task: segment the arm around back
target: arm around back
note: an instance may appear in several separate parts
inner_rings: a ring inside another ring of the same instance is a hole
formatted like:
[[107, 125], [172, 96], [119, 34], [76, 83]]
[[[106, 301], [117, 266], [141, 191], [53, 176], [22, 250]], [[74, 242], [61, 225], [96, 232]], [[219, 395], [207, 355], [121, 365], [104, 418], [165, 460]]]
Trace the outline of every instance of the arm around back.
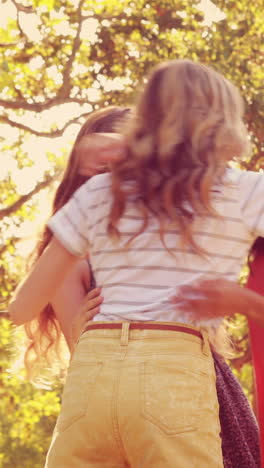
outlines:
[[19, 325], [26, 323], [36, 317], [40, 312], [52, 299], [56, 291], [61, 285], [65, 277], [78, 259], [78, 258], [67, 251], [60, 242], [53, 238], [52, 240], [27, 277], [18, 287], [9, 305], [9, 313], [14, 324]]
[[78, 261], [67, 275], [61, 286], [57, 290], [51, 302], [53, 309], [69, 348], [71, 347], [72, 339], [72, 332], [73, 322], [79, 314], [82, 304], [90, 287], [90, 269], [86, 259], [82, 259]]

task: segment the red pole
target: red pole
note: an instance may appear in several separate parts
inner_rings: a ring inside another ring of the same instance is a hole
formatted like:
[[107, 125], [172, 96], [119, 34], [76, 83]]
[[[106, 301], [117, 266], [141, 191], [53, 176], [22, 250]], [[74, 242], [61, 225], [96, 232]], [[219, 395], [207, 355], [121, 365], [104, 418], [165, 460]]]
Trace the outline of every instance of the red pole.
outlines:
[[264, 329], [255, 323], [251, 321], [249, 323], [250, 334], [252, 353], [252, 357], [254, 368], [256, 388], [257, 398], [257, 403], [258, 419], [260, 431], [260, 439], [261, 453], [262, 467], [264, 467]]
[[[257, 323], [249, 319], [250, 340], [251, 340], [252, 357], [254, 368], [256, 388], [258, 412], [258, 419], [260, 431], [260, 441], [262, 468], [264, 468], [264, 328]], [[251, 266], [251, 272], [248, 279], [247, 286], [250, 289], [264, 296], [264, 254], [257, 254]]]

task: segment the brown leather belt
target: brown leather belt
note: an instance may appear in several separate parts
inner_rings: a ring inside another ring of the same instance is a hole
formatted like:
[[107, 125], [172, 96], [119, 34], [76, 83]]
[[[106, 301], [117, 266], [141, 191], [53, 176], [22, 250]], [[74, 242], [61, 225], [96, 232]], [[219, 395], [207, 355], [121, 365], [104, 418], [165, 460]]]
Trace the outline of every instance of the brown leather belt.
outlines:
[[[185, 326], [177, 325], [153, 323], [139, 322], [135, 323], [131, 321], [129, 325], [129, 330], [157, 330], [176, 331], [185, 333], [193, 335], [198, 337], [202, 339], [202, 334], [197, 330], [186, 327]], [[84, 329], [83, 333], [90, 330], [107, 329], [122, 329], [122, 323], [116, 322], [112, 323], [101, 323], [95, 324], [97, 323], [90, 324]]]

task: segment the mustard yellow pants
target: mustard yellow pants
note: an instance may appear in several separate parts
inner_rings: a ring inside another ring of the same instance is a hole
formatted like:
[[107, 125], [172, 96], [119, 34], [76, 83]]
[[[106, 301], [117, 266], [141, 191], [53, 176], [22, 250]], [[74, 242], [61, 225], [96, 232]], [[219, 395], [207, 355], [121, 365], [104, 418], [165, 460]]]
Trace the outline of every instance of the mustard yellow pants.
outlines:
[[201, 338], [178, 331], [164, 330], [129, 330], [129, 322], [124, 322], [121, 329], [89, 330], [82, 335], [77, 345], [71, 362], [62, 400], [62, 409], [55, 428], [52, 442], [46, 460], [46, 468], [183, 468], [223, 468], [214, 367], [207, 338]]

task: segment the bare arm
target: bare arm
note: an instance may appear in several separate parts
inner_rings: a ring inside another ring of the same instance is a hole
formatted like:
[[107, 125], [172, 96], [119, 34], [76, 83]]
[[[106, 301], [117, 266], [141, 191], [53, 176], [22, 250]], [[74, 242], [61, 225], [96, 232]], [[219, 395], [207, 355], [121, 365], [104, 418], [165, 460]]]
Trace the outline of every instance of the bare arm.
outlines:
[[86, 258], [78, 261], [67, 275], [63, 283], [56, 292], [51, 302], [56, 316], [69, 348], [71, 348], [73, 339], [72, 336], [72, 330], [73, 322], [79, 313], [82, 304], [90, 287], [90, 271]]
[[95, 315], [99, 312], [103, 298], [100, 296], [101, 288], [95, 288], [89, 291], [90, 285], [90, 270], [87, 263], [87, 260], [80, 260], [76, 266], [71, 271], [57, 292], [52, 301], [55, 314], [60, 324], [63, 333], [70, 351], [73, 352], [75, 345], [87, 323], [92, 320]]
[[264, 327], [264, 297], [250, 289], [242, 288], [238, 283], [224, 279], [218, 278], [218, 279], [198, 281], [192, 284], [180, 287], [176, 296], [172, 298], [172, 302], [192, 318], [201, 319], [199, 318], [208, 319], [221, 316], [231, 316], [237, 313], [245, 315], [249, 319], [256, 321]]
[[9, 311], [11, 318], [16, 325], [22, 324], [35, 318], [40, 311], [51, 301], [54, 295], [71, 269], [78, 260], [78, 258], [70, 254], [54, 237], [25, 280], [19, 285], [9, 306]]

